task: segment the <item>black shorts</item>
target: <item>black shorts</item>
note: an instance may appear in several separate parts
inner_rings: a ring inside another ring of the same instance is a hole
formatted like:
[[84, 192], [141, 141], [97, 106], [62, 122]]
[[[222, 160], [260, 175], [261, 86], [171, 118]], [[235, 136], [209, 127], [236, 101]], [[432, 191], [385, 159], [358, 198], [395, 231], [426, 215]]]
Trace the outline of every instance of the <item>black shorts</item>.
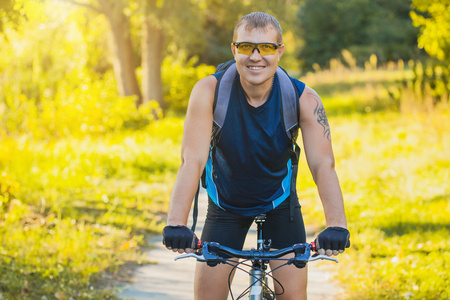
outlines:
[[[209, 242], [217, 242], [228, 247], [238, 250], [242, 250], [246, 236], [251, 225], [255, 217], [242, 216], [236, 215], [223, 210], [213, 203], [211, 199], [208, 199], [208, 209], [204, 227], [202, 233], [201, 240]], [[294, 215], [294, 221], [290, 222], [290, 206], [289, 197], [274, 209], [266, 213], [266, 219], [263, 229], [263, 239], [272, 241], [271, 246], [272, 249], [280, 249], [291, 246], [297, 243], [306, 243], [306, 235], [300, 205], [295, 208]], [[256, 248], [256, 239], [254, 244]]]

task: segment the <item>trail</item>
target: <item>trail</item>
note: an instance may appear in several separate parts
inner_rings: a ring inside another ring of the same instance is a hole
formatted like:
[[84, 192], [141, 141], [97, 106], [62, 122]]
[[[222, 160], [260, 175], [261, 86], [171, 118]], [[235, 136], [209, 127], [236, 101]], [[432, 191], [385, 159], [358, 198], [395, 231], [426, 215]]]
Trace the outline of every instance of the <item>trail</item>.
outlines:
[[[150, 264], [139, 267], [133, 271], [132, 282], [125, 285], [119, 296], [122, 299], [127, 299], [140, 300], [147, 299], [170, 300], [193, 300], [193, 292], [194, 272], [196, 263], [194, 259], [186, 259], [175, 262], [173, 258], [179, 254], [167, 250], [163, 245], [161, 236], [157, 236], [150, 239], [150, 243], [156, 246], [147, 252], [147, 260], [158, 262], [155, 264]], [[338, 299], [342, 295], [342, 291], [336, 283], [331, 280], [333, 272], [334, 263], [327, 261], [324, 262], [310, 263], [308, 267], [308, 300], [325, 300]], [[237, 272], [234, 279], [232, 289], [235, 297], [248, 287], [248, 275], [243, 272]], [[201, 192], [199, 199], [199, 215], [196, 233], [199, 237], [203, 226], [206, 213], [207, 200], [205, 192]], [[255, 246], [256, 236], [256, 227], [252, 227], [247, 237], [245, 244], [245, 248], [249, 249]], [[313, 239], [313, 237], [308, 237], [308, 241]]]

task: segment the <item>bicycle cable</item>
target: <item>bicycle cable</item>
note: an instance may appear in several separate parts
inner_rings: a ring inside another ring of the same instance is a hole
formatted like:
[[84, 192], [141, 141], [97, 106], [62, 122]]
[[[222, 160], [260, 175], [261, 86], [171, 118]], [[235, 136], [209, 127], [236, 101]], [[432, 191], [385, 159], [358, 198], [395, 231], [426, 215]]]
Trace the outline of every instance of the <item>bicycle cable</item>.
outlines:
[[[252, 286], [259, 282], [261, 282], [263, 286], [267, 289], [271, 296], [272, 297], [278, 296], [284, 294], [285, 290], [283, 286], [280, 281], [273, 277], [272, 273], [276, 270], [289, 264], [288, 262], [287, 262], [279, 266], [269, 272], [263, 271], [265, 276], [271, 278], [274, 282], [274, 284], [278, 284], [281, 289], [281, 293], [277, 293], [273, 290], [271, 288], [266, 282], [262, 281], [263, 278], [254, 278], [258, 279], [248, 287], [240, 294], [236, 300], [240, 299], [250, 292]], [[261, 270], [261, 269], [246, 263], [253, 260], [247, 259], [242, 261], [238, 261], [226, 259], [223, 262], [233, 267], [232, 268], [228, 277], [228, 287], [231, 298], [235, 300], [231, 287], [231, 278], [233, 273], [236, 269], [242, 271], [247, 274], [254, 277], [250, 272], [239, 266], [242, 265], [252, 268], [255, 268]], [[289, 261], [289, 259], [276, 258], [271, 260], [282, 260]], [[236, 264], [229, 263], [231, 262]]]

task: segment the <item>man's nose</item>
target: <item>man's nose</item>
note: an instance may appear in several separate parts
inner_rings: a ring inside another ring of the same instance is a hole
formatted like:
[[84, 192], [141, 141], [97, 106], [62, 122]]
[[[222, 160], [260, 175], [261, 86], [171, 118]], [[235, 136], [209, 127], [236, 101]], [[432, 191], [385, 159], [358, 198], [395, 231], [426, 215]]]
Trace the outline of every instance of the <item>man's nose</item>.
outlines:
[[258, 48], [256, 47], [255, 47], [250, 57], [251, 60], [259, 60], [263, 57], [260, 54], [260, 52]]

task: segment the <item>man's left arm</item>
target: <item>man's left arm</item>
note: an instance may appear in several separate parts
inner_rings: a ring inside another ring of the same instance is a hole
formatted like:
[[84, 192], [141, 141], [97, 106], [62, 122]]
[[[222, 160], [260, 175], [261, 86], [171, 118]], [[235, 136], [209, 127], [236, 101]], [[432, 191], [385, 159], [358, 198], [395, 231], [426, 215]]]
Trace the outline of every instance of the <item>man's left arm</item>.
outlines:
[[330, 128], [323, 104], [319, 96], [313, 89], [306, 87], [300, 99], [300, 125], [307, 162], [312, 174], [314, 180], [318, 188], [319, 195], [322, 202], [326, 220], [327, 229], [320, 234], [317, 240], [320, 244], [318, 248], [323, 249], [320, 254], [335, 255], [339, 252], [341, 253], [350, 243], [344, 240], [349, 238], [342, 194], [335, 168], [335, 162], [331, 142]]

